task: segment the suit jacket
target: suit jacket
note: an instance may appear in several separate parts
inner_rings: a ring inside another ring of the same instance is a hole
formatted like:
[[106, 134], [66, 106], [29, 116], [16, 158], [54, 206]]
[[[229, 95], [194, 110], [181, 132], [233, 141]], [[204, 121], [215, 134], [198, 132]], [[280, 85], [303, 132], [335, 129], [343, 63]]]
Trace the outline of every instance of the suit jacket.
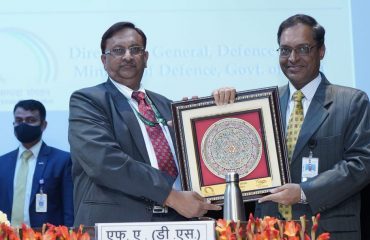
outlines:
[[[60, 225], [73, 226], [73, 187], [71, 175], [71, 163], [70, 154], [42, 143], [42, 145], [37, 159], [36, 166], [33, 178], [30, 203], [29, 209], [30, 223], [31, 227], [40, 227], [45, 223], [50, 223], [56, 225]], [[18, 149], [0, 157], [0, 210], [7, 214], [9, 220], [11, 220], [11, 216], [13, 200], [13, 185], [16, 162], [18, 154]], [[39, 180], [44, 178], [43, 192], [47, 194], [47, 213], [37, 213], [35, 208], [36, 206], [36, 194], [40, 192], [40, 187]]]
[[[152, 217], [152, 208], [154, 204], [162, 205], [172, 189], [173, 179], [169, 179], [163, 172], [151, 167], [145, 144], [138, 121], [127, 100], [109, 80], [104, 83], [96, 86], [80, 90], [73, 93], [70, 100], [69, 137], [72, 160], [72, 175], [74, 183], [75, 224], [93, 225], [100, 222], [117, 222], [150, 221]], [[170, 102], [167, 98], [155, 93], [147, 91], [148, 96], [161, 114], [167, 121], [171, 119]]]
[[369, 206], [370, 198], [370, 185], [369, 185], [363, 189], [361, 193], [361, 204], [362, 202], [361, 209], [361, 239], [370, 239], [370, 227], [369, 229], [370, 223], [370, 204]]
[[[322, 80], [307, 111], [294, 151], [290, 168], [292, 182], [300, 184], [307, 198], [308, 204], [296, 204], [292, 206], [294, 219], [298, 219], [302, 215], [306, 215], [308, 219], [314, 214], [320, 213], [319, 232], [330, 232], [333, 239], [360, 239], [360, 210], [361, 204], [360, 191], [370, 180], [370, 122], [369, 101], [367, 95], [359, 90], [330, 84], [322, 73]], [[313, 156], [319, 158], [319, 174], [315, 177], [301, 183], [302, 158], [309, 155], [308, 145], [309, 141], [316, 141], [316, 146], [313, 150]], [[277, 204], [270, 202], [261, 204], [256, 207], [256, 215], [262, 215], [279, 216]], [[287, 85], [279, 89], [283, 123], [286, 127], [286, 111], [289, 99], [289, 89]]]

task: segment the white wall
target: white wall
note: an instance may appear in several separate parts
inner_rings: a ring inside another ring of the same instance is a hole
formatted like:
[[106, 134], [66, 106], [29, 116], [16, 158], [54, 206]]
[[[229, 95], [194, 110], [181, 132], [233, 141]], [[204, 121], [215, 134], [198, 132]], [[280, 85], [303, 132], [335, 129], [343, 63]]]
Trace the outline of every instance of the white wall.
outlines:
[[276, 33], [280, 22], [295, 13], [304, 13], [315, 17], [327, 30], [326, 40], [327, 52], [321, 68], [332, 83], [356, 87], [353, 46], [352, 15], [350, 0], [314, 0], [305, 2], [288, 0], [274, 1], [270, 0], [188, 1], [145, 1], [125, 2], [117, 0], [109, 1], [83, 1], [67, 0], [53, 3], [43, 0], [36, 3], [27, 1], [21, 4], [17, 1], [3, 2], [0, 11], [0, 51], [2, 55], [2, 64], [0, 72], [0, 155], [17, 147], [18, 143], [13, 135], [12, 118], [13, 105], [19, 100], [32, 98], [42, 101], [47, 109], [48, 128], [44, 135], [45, 141], [50, 145], [67, 150], [68, 104], [70, 94], [77, 89], [97, 84], [107, 80], [100, 59], [100, 41], [102, 33], [116, 21], [132, 21], [146, 33], [148, 40], [149, 62], [143, 82], [146, 88], [156, 91], [176, 100], [184, 96], [198, 95], [202, 96], [209, 95], [213, 89], [222, 86], [233, 86], [240, 90], [285, 84], [286, 80], [280, 71], [278, 64]]

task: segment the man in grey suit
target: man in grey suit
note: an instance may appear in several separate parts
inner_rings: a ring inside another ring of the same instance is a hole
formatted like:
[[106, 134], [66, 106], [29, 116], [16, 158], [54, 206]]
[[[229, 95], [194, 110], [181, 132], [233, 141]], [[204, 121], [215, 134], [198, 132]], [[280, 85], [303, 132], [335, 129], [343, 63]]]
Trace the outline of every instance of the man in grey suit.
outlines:
[[[279, 60], [282, 71], [289, 80], [289, 84], [279, 88], [283, 124], [287, 128], [289, 117], [295, 106], [293, 95], [298, 89], [305, 95], [302, 101], [304, 118], [290, 162], [290, 171], [292, 183], [271, 190], [271, 194], [259, 199], [256, 209], [256, 216], [280, 216], [279, 205], [286, 205], [291, 207], [292, 218], [297, 219], [304, 214], [309, 220], [313, 214], [321, 213], [318, 232], [330, 232], [332, 239], [361, 239], [360, 218], [361, 199], [360, 192], [370, 181], [370, 123], [369, 100], [365, 93], [356, 89], [331, 84], [320, 70], [320, 61], [324, 58], [325, 52], [324, 36], [326, 31], [310, 16], [300, 14], [291, 17], [282, 22], [278, 30]], [[213, 93], [218, 104], [225, 104], [234, 100], [235, 88], [222, 88]], [[311, 163], [318, 165], [317, 172], [308, 173], [306, 167]]]
[[[209, 210], [220, 210], [219, 206], [207, 203], [204, 198], [194, 192], [181, 191], [179, 179], [176, 175], [177, 169], [172, 170], [173, 176], [168, 172], [159, 170], [160, 166], [158, 152], [148, 129], [159, 128], [159, 134], [166, 139], [168, 158], [176, 161], [172, 141], [173, 131], [165, 123], [171, 119], [170, 100], [158, 94], [144, 89], [141, 83], [142, 76], [147, 64], [149, 54], [146, 50], [146, 35], [132, 23], [126, 22], [120, 22], [113, 25], [103, 34], [101, 42], [101, 59], [109, 77], [106, 82], [93, 87], [82, 89], [73, 93], [70, 99], [69, 138], [72, 160], [72, 173], [74, 184], [75, 225], [83, 224], [92, 226], [96, 223], [112, 222], [157, 221], [183, 220], [204, 215]], [[134, 93], [138, 91], [145, 97], [145, 106], [151, 108], [155, 115], [155, 119], [149, 119], [140, 109], [141, 99], [138, 103], [134, 98]]]

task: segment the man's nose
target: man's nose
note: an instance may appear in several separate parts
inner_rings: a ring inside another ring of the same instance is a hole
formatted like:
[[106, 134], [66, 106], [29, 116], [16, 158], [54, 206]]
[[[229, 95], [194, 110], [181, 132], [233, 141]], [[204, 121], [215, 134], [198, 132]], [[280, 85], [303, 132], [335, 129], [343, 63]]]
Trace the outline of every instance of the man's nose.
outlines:
[[292, 62], [296, 62], [299, 58], [300, 57], [299, 54], [297, 54], [295, 49], [293, 49], [290, 54], [288, 60]]
[[132, 54], [131, 54], [129, 49], [126, 49], [124, 54], [122, 55], [122, 59], [127, 59], [125, 60], [129, 59], [132, 59], [133, 58]]

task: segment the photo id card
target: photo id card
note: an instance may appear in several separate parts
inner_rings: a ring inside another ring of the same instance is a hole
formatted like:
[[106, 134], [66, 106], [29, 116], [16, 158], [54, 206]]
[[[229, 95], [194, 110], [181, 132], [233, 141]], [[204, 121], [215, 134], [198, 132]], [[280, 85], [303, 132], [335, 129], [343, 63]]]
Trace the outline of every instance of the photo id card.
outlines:
[[316, 177], [314, 176], [318, 175], [318, 168], [319, 160], [318, 158], [304, 157], [302, 159], [302, 182], [306, 181], [309, 178]]
[[36, 193], [36, 212], [47, 212], [47, 194], [42, 193], [38, 193], [37, 195]]

